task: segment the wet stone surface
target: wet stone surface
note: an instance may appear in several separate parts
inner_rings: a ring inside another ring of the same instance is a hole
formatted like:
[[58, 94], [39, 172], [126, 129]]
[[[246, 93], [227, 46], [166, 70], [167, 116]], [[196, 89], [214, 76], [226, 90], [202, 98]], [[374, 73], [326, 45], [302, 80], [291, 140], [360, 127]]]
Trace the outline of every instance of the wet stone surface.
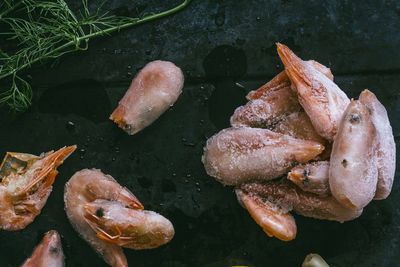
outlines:
[[[207, 138], [229, 125], [229, 118], [236, 107], [246, 102], [244, 96], [249, 91], [257, 88], [282, 70], [274, 45], [278, 41], [285, 43], [304, 59], [313, 58], [332, 68], [337, 84], [351, 97], [356, 98], [363, 89], [367, 88], [374, 92], [388, 110], [397, 144], [400, 140], [400, 55], [397, 51], [400, 44], [398, 29], [400, 22], [400, 7], [397, 1], [364, 1], [361, 6], [354, 1], [255, 1], [251, 4], [238, 1], [194, 1], [188, 8], [173, 16], [92, 41], [88, 51], [63, 57], [55, 66], [36, 66], [30, 71], [35, 92], [33, 107], [27, 113], [14, 115], [1, 108], [0, 119], [1, 126], [0, 152], [13, 151], [37, 154], [67, 145], [77, 144], [78, 150], [60, 167], [48, 202], [34, 222], [21, 231], [12, 232], [0, 231], [0, 250], [1, 266], [19, 266], [30, 254], [46, 232], [53, 228], [61, 234], [67, 266], [105, 266], [104, 262], [72, 228], [68, 221], [63, 208], [63, 186], [75, 172], [84, 168], [98, 168], [111, 175], [135, 194], [146, 208], [161, 213], [174, 224], [176, 235], [170, 243], [157, 249], [145, 251], [124, 250], [131, 266], [299, 266], [308, 253], [318, 253], [332, 266], [397, 266], [400, 259], [400, 188], [398, 170], [392, 193], [387, 200], [370, 202], [360, 218], [343, 224], [317, 220], [295, 215], [298, 231], [296, 239], [288, 244], [266, 236], [261, 229], [238, 203], [231, 187], [225, 187], [206, 175], [200, 159]], [[134, 136], [129, 136], [108, 119], [137, 71], [150, 61], [156, 59], [170, 60], [183, 69], [186, 80], [183, 93], [175, 104], [153, 124]], [[108, 1], [105, 7], [118, 14], [128, 15], [137, 10], [148, 12], [172, 6], [178, 1], [139, 1], [134, 7], [129, 0]], [[70, 1], [74, 8], [79, 7], [80, 1]]]

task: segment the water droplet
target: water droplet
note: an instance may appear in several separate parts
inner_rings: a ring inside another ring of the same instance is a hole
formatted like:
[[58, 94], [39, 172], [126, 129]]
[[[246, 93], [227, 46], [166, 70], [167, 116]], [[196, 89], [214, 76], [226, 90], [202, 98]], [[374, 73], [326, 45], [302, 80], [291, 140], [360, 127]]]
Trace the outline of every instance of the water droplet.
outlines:
[[191, 177], [191, 174], [187, 174], [186, 177], [189, 178]]
[[66, 125], [66, 128], [71, 131], [75, 130], [75, 123], [71, 121], [68, 121]]
[[146, 55], [150, 55], [151, 54], [151, 50], [147, 49], [145, 52]]
[[201, 192], [201, 188], [197, 188], [197, 191], [200, 192]]
[[172, 176], [175, 177], [178, 175], [175, 173], [173, 173]]
[[131, 64], [130, 66], [129, 64], [127, 67], [128, 70], [131, 70], [132, 68]]
[[196, 182], [195, 185], [198, 186], [201, 184], [198, 182]]
[[261, 19], [258, 15], [256, 18], [257, 21], [260, 21]]
[[114, 157], [112, 157], [112, 161], [115, 161], [117, 159]]
[[236, 81], [235, 85], [240, 88], [245, 89], [245, 88], [241, 83], [237, 82]]
[[131, 72], [127, 72], [126, 77], [128, 78], [132, 77], [132, 73]]
[[80, 159], [83, 159], [84, 157], [84, 155], [86, 152], [85, 148], [80, 148], [78, 151], [80, 155]]
[[184, 143], [184, 146], [195, 147], [195, 143], [190, 142], [188, 143]]

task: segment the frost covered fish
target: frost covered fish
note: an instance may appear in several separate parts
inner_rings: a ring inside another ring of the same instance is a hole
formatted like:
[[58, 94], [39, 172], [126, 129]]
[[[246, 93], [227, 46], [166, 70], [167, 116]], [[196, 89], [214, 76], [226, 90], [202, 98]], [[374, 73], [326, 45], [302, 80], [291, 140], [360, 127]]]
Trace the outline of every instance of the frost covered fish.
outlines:
[[274, 236], [283, 241], [288, 241], [292, 240], [296, 237], [297, 229], [295, 221], [290, 212], [292, 210], [298, 214], [308, 217], [319, 219], [338, 221], [341, 222], [355, 219], [361, 215], [362, 210], [352, 210], [342, 206], [336, 199], [331, 196], [327, 197], [318, 196], [318, 195], [304, 191], [288, 180], [283, 179], [279, 181], [256, 182], [246, 183], [239, 186], [235, 190], [239, 203], [247, 209], [253, 219], [262, 227], [264, 231], [270, 237]]
[[52, 230], [47, 232], [42, 241], [35, 249], [32, 254], [31, 257], [26, 260], [21, 267], [64, 267], [64, 255], [63, 253], [61, 239], [59, 235], [56, 230]]
[[258, 99], [264, 96], [266, 96], [270, 93], [274, 91], [276, 91], [285, 87], [290, 87], [291, 84], [289, 79], [285, 71], [282, 71], [271, 80], [256, 90], [251, 91], [247, 94], [246, 99], [251, 100]]
[[374, 199], [378, 200], [387, 198], [391, 191], [396, 167], [396, 145], [394, 139], [392, 130], [385, 107], [381, 104], [374, 94], [368, 90], [364, 90], [359, 97], [360, 102], [367, 106], [367, 107], [376, 130], [376, 142], [377, 156], [378, 178], [377, 186]]
[[260, 225], [265, 233], [270, 237], [274, 236], [279, 239], [283, 241], [288, 241], [293, 240], [296, 236], [297, 231], [297, 227], [294, 219], [292, 215], [288, 212], [283, 211], [280, 207], [256, 195], [247, 193], [240, 189], [235, 190], [238, 201], [243, 207], [247, 209], [252, 218]]
[[291, 81], [295, 86], [298, 97], [300, 103], [311, 120], [314, 127], [319, 134], [326, 139], [332, 141], [336, 133], [343, 113], [349, 103], [349, 100], [345, 93], [330, 79], [318, 70], [310, 63], [302, 60], [293, 53], [287, 46], [277, 43], [277, 47], [278, 53], [282, 61], [285, 66], [285, 70]]
[[63, 147], [56, 152], [52, 151], [36, 156], [31, 154], [8, 152], [5, 157], [0, 167], [0, 228], [4, 230], [13, 231], [24, 229], [28, 225], [39, 215], [46, 202], [52, 190], [52, 185], [58, 172], [57, 168], [76, 149], [76, 146]]
[[[282, 71], [271, 80], [256, 90], [250, 91], [246, 97], [248, 100], [252, 100], [260, 98], [267, 95], [268, 94], [273, 91], [275, 91], [285, 87], [288, 87], [293, 86], [292, 85], [288, 76], [287, 77], [286, 71]], [[331, 70], [322, 64], [318, 62], [313, 60], [310, 60], [306, 62], [310, 63], [314, 68], [315, 68], [322, 73], [331, 80], [333, 81], [333, 75], [331, 72]]]
[[[296, 90], [290, 88], [295, 86], [291, 84], [289, 78], [284, 70], [276, 76], [270, 81], [258, 89], [250, 92], [246, 97], [250, 100], [243, 106], [241, 106], [236, 109], [230, 120], [231, 126], [236, 127], [245, 126], [267, 128], [279, 121], [285, 119], [288, 114], [300, 111], [301, 107], [297, 98]], [[311, 60], [307, 62], [329, 78], [333, 79], [333, 76], [329, 68], [315, 61]]]
[[121, 247], [136, 249], [148, 249], [157, 247], [167, 243], [174, 237], [174, 228], [170, 221], [161, 215], [151, 211], [143, 210], [143, 206], [135, 196], [126, 188], [119, 185], [116, 180], [109, 175], [105, 175], [99, 170], [94, 169], [92, 170], [84, 169], [74, 174], [65, 186], [64, 199], [67, 216], [75, 230], [79, 233], [108, 264], [119, 267], [128, 266], [126, 258]]
[[375, 141], [376, 131], [367, 107], [359, 101], [353, 99], [344, 113], [337, 135], [334, 140], [330, 162], [329, 179], [329, 183], [332, 194], [340, 203], [349, 208], [357, 210], [366, 206], [373, 198], [375, 194], [378, 176], [377, 167], [375, 160]]
[[279, 206], [284, 213], [292, 210], [296, 212], [297, 214], [318, 219], [338, 221], [342, 222], [354, 219], [361, 215], [363, 209], [357, 210], [349, 209], [341, 205], [336, 199], [331, 196], [327, 197], [322, 197], [312, 193], [304, 191], [294, 184], [286, 179], [283, 179], [279, 181], [256, 182], [243, 184], [237, 187], [251, 195], [255, 195]]
[[326, 196], [330, 195], [329, 182], [329, 161], [316, 161], [316, 162], [300, 165], [293, 168], [288, 174], [287, 179], [291, 181], [304, 191], [310, 192], [322, 196]]
[[317, 142], [306, 140], [296, 139], [290, 136], [276, 133], [266, 129], [244, 127], [240, 128], [229, 128], [221, 131], [209, 139], [204, 149], [202, 160], [208, 175], [212, 176], [222, 183], [228, 185], [236, 185], [251, 180], [269, 180], [280, 176], [287, 172], [297, 163], [304, 163], [312, 159], [324, 150], [324, 146]]
[[230, 120], [231, 125], [234, 127], [248, 126], [253, 127], [266, 128], [290, 113], [298, 111], [302, 108], [298, 102], [296, 94], [288, 87], [283, 87], [273, 91], [268, 94], [257, 99], [251, 100], [244, 105], [237, 108], [232, 116]]
[[131, 135], [135, 134], [151, 124], [171, 106], [175, 103], [182, 91], [184, 81], [184, 77], [180, 68], [170, 62], [157, 60], [149, 63], [143, 68], [133, 80], [128, 90], [110, 117], [118, 126]]

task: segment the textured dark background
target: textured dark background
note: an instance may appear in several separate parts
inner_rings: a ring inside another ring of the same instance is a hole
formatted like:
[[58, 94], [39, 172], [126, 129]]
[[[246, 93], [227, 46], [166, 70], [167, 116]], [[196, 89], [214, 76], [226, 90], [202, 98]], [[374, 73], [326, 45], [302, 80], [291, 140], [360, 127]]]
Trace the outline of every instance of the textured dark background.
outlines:
[[[46, 231], [54, 228], [61, 234], [67, 266], [101, 266], [105, 265], [84, 240], [80, 239], [67, 220], [63, 207], [63, 186], [73, 173], [84, 168], [100, 168], [104, 172], [113, 176], [136, 195], [147, 208], [161, 213], [173, 222], [177, 233], [171, 243], [157, 249], [145, 251], [124, 250], [131, 266], [229, 266], [233, 265], [264, 266], [300, 266], [307, 253], [314, 252], [323, 256], [331, 266], [400, 266], [400, 185], [397, 171], [393, 190], [388, 199], [370, 203], [360, 218], [343, 224], [317, 220], [296, 216], [298, 235], [294, 241], [287, 243], [266, 236], [245, 210], [238, 205], [231, 187], [224, 187], [206, 175], [200, 159], [206, 139], [228, 125], [229, 118], [235, 107], [244, 103], [246, 91], [255, 89], [283, 69], [273, 44], [278, 41], [287, 45], [304, 59], [314, 59], [332, 68], [337, 84], [351, 97], [356, 97], [365, 87], [373, 91], [387, 108], [397, 143], [400, 136], [400, 52], [400, 3], [396, 1], [322, 1], [318, 0], [310, 1], [236, 1], [194, 0], [184, 11], [167, 18], [122, 31], [111, 36], [91, 41], [89, 51], [66, 56], [54, 65], [36, 66], [29, 71], [35, 91], [34, 105], [28, 112], [14, 116], [2, 108], [0, 115], [0, 152], [13, 151], [37, 154], [66, 145], [77, 144], [79, 148], [59, 169], [52, 194], [42, 212], [34, 222], [21, 231], [13, 232], [0, 231], [0, 266], [18, 266], [29, 256]], [[186, 80], [183, 92], [176, 104], [149, 127], [134, 136], [128, 136], [107, 118], [129, 85], [131, 79], [146, 63], [156, 59], [171, 60], [183, 69]], [[135, 14], [137, 10], [147, 12], [162, 10], [179, 3], [178, 1], [153, 1], [109, 0], [105, 8], [123, 15]], [[69, 0], [73, 8], [79, 8], [80, 0]]]

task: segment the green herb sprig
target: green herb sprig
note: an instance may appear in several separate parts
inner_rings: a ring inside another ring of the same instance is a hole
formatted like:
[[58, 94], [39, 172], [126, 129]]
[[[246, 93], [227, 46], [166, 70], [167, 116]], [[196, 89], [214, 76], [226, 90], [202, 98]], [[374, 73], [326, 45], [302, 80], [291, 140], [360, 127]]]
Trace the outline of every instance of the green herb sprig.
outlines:
[[10, 83], [8, 89], [0, 88], [0, 104], [7, 104], [14, 111], [24, 111], [31, 105], [33, 92], [30, 84], [19, 75], [20, 72], [30, 67], [35, 63], [50, 59], [56, 59], [67, 53], [88, 49], [89, 40], [95, 37], [107, 35], [116, 31], [173, 14], [187, 6], [191, 0], [186, 0], [176, 7], [159, 13], [149, 15], [141, 18], [137, 17], [128, 17], [111, 15], [107, 12], [101, 12], [102, 3], [94, 12], [90, 12], [88, 5], [88, 0], [82, 0], [82, 8], [77, 17], [63, 0], [48, 1], [42, 0], [2, 0], [0, 7], [0, 22], [8, 25], [9, 31], [0, 34], [5, 35], [7, 39], [16, 41], [18, 50], [12, 53], [7, 52], [0, 48], [0, 80], [9, 79]]

